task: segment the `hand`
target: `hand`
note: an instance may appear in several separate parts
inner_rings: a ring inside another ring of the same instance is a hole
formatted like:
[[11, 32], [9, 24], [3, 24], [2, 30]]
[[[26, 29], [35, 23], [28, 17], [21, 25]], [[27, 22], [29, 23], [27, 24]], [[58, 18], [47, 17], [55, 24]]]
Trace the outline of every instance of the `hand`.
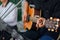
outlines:
[[45, 18], [39, 18], [37, 21], [36, 27], [39, 28], [45, 27], [44, 26]]
[[22, 17], [22, 21], [26, 21], [27, 19], [27, 13], [24, 13]]
[[27, 16], [28, 8], [28, 3], [29, 2], [25, 1], [23, 7], [24, 5], [23, 9], [24, 7], [23, 12], [22, 21], [26, 21], [27, 20]]

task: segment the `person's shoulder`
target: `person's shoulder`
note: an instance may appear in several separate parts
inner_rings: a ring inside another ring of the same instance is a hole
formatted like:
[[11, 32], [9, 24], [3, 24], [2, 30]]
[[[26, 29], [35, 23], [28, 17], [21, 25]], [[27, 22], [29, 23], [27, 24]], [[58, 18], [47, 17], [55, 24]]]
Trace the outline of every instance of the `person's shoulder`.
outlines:
[[16, 5], [12, 2], [9, 2], [10, 5], [11, 3], [14, 7]]
[[17, 8], [16, 4], [12, 3], [14, 2], [9, 2], [9, 6], [10, 5], [12, 4], [11, 8], [15, 7], [16, 10]]

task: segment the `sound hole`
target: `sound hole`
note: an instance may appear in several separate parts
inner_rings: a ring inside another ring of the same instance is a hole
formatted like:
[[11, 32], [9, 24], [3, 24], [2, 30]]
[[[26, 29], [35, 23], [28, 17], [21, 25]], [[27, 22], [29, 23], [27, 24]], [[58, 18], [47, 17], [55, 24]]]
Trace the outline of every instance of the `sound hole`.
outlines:
[[30, 20], [30, 15], [28, 15], [27, 18], [27, 22], [31, 21]]

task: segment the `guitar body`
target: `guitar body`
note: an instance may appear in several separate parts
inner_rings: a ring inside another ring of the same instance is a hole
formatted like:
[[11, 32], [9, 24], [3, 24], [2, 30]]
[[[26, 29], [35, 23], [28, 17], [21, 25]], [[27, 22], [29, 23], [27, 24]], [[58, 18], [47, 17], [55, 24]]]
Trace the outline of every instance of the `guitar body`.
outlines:
[[27, 29], [30, 30], [32, 28], [32, 24], [34, 23], [29, 18], [34, 17], [34, 8], [31, 7], [30, 6], [28, 6], [28, 10], [27, 11], [28, 13], [27, 14], [29, 15], [27, 17], [29, 16], [29, 18], [27, 18], [27, 20], [29, 19], [29, 21], [26, 21], [24, 22], [24, 29]]
[[32, 27], [32, 21], [28, 21], [30, 22], [24, 22], [24, 29], [26, 30], [27, 28], [29, 31]]

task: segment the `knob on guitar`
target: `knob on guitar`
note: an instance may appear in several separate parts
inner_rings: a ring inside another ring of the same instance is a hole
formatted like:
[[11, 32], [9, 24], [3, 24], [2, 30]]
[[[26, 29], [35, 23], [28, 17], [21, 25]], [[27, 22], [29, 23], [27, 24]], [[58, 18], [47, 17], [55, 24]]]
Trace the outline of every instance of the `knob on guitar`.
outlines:
[[50, 17], [50, 20], [53, 20], [53, 17]]
[[48, 32], [49, 31], [52, 29], [48, 28]]
[[51, 29], [52, 33], [54, 30], [55, 29]]

